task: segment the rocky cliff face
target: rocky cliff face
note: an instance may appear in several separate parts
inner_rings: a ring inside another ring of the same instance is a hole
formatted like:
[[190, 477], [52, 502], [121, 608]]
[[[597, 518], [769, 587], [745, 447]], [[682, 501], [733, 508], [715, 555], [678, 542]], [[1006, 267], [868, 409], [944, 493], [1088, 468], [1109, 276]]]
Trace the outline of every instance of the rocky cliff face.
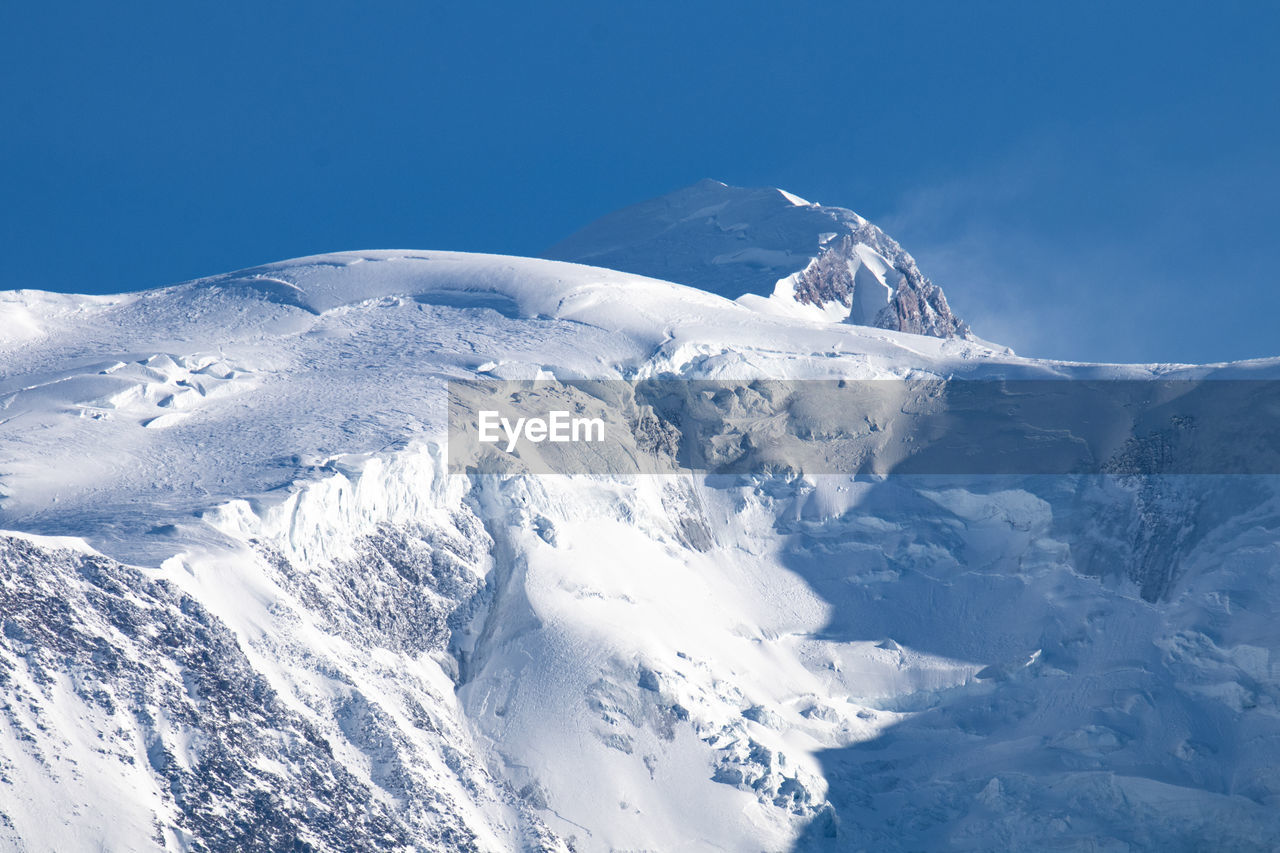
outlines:
[[[0, 536], [0, 728], [5, 744], [0, 765], [0, 845], [8, 849], [72, 849], [76, 839], [108, 849], [239, 851], [408, 849], [458, 851], [495, 848], [492, 814], [510, 813], [522, 846], [537, 850], [540, 822], [520, 820], [521, 802], [477, 764], [450, 700], [412, 668], [391, 675], [378, 658], [411, 647], [441, 650], [447, 640], [446, 621], [476, 592], [462, 526], [448, 543], [427, 531], [381, 530], [358, 543], [355, 557], [320, 574], [306, 571], [263, 543], [250, 564], [295, 604], [277, 608], [277, 632], [247, 645], [216, 615], [172, 582], [97, 555]], [[295, 631], [308, 624], [318, 625], [338, 646], [316, 655]], [[269, 672], [289, 672], [290, 690], [271, 678]]]
[[[874, 227], [864, 223], [861, 235], [848, 234], [827, 247], [802, 270], [779, 284], [780, 296], [785, 296], [788, 285], [796, 302], [821, 309], [835, 303], [848, 309], [847, 322], [942, 338], [968, 336], [969, 326], [953, 314], [941, 289], [922, 275], [911, 256], [899, 250], [896, 259], [882, 265], [878, 271], [863, 259], [869, 253], [876, 260], [887, 261], [868, 247], [875, 241]], [[869, 241], [860, 243], [859, 236]]]

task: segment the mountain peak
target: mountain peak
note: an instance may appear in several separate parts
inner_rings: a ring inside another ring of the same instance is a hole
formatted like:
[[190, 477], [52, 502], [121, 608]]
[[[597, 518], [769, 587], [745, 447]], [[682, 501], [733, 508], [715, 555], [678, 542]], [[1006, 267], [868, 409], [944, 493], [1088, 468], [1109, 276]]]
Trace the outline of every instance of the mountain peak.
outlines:
[[705, 178], [695, 184], [606, 215], [549, 249], [544, 257], [616, 269], [690, 285], [771, 312], [866, 325], [940, 337], [968, 336], [968, 326], [952, 313], [940, 288], [923, 276], [912, 257], [884, 232], [850, 209], [815, 204], [779, 188], [742, 188]]

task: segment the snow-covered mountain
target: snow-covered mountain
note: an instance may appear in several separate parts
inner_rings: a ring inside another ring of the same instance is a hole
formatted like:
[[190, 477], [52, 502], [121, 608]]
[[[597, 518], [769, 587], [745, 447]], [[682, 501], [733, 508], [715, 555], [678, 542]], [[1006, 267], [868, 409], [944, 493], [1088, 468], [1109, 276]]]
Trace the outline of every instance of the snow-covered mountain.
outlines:
[[[596, 267], [499, 256], [389, 250], [316, 256], [140, 293], [95, 297], [19, 291], [0, 294], [0, 790], [0, 847], [25, 850], [811, 850], [1275, 849], [1280, 839], [1280, 491], [1269, 477], [875, 476], [779, 470], [751, 475], [451, 473], [446, 460], [446, 379], [1276, 379], [1280, 361], [1208, 367], [1083, 365], [1027, 360], [962, 337], [925, 336], [762, 310], [699, 289]], [[767, 424], [790, 413], [780, 399], [733, 408], [739, 422]], [[849, 248], [900, 263], [895, 246], [857, 241]]]
[[708, 179], [687, 188], [608, 214], [547, 250], [546, 257], [620, 270], [690, 285], [760, 309], [803, 318], [846, 322], [939, 337], [968, 336], [968, 326], [953, 314], [941, 289], [924, 277], [913, 258], [881, 230], [851, 210], [811, 203], [779, 188], [745, 189]]

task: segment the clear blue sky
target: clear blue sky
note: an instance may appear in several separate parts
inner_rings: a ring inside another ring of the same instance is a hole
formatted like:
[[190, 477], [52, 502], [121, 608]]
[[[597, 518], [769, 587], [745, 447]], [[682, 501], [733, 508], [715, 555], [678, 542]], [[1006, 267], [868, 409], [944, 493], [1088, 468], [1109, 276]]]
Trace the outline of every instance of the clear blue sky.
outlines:
[[1280, 50], [1280, 3], [680, 3], [188, 2], [52, 2], [0, 6], [0, 192], [0, 287], [108, 292], [149, 287], [292, 256], [342, 249], [413, 247], [534, 254], [600, 214], [710, 176], [741, 185], [777, 185], [822, 203], [853, 207], [896, 235], [980, 333], [1033, 355], [1120, 360], [1212, 360], [1280, 354]]

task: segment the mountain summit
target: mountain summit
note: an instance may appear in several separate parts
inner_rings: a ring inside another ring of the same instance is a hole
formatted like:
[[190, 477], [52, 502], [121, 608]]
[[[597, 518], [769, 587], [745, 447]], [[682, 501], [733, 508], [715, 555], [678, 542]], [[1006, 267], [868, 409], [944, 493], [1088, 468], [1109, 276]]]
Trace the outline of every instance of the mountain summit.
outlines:
[[851, 323], [938, 337], [969, 337], [969, 326], [953, 314], [941, 289], [923, 275], [912, 257], [892, 238], [852, 210], [811, 203], [779, 188], [737, 188], [710, 179], [604, 216], [549, 249], [545, 257], [620, 270], [690, 285], [774, 313]]

